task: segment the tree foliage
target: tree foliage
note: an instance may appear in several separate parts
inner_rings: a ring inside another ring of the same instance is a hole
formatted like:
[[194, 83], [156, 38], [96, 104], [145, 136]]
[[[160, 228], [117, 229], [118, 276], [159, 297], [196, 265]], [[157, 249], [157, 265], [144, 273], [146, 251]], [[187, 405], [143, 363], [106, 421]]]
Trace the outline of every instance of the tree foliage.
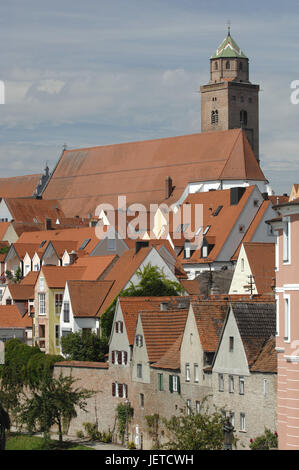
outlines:
[[90, 332], [77, 332], [75, 333], [70, 333], [64, 337], [61, 338], [61, 345], [63, 354], [70, 360], [85, 361], [104, 362], [105, 355], [108, 351], [108, 341], [106, 337], [102, 335], [102, 337]]
[[42, 380], [51, 377], [54, 365], [57, 362], [64, 359], [60, 356], [46, 354], [37, 347], [31, 347], [23, 343], [17, 339], [11, 339], [5, 343], [5, 363], [0, 366], [0, 400], [13, 417], [16, 417], [19, 410], [20, 396], [23, 392], [24, 387], [29, 387], [31, 390], [37, 388]]
[[54, 425], [58, 426], [59, 441], [62, 442], [63, 438], [63, 422], [69, 423], [71, 419], [77, 416], [75, 405], [86, 412], [87, 400], [94, 394], [90, 390], [74, 388], [73, 385], [76, 380], [70, 376], [63, 376], [61, 373], [58, 378], [45, 378], [40, 384], [38, 390], [34, 390], [31, 396], [26, 398], [21, 410], [21, 421], [27, 425], [29, 431], [34, 431], [38, 429], [44, 433], [45, 442], [47, 441], [51, 427]]
[[178, 416], [174, 416], [169, 420], [163, 419], [163, 423], [166, 429], [166, 435], [168, 440], [162, 447], [169, 450], [223, 450], [224, 436], [223, 431], [224, 419], [223, 414], [215, 408], [213, 412], [209, 412], [209, 408], [205, 406], [200, 413], [195, 413], [190, 409], [190, 414], [186, 414], [186, 410], [181, 410], [181, 414]]
[[[136, 273], [138, 280], [138, 284], [134, 285], [131, 281], [131, 285], [120, 293], [120, 297], [138, 297], [151, 296], [149, 297], [176, 296], [184, 294], [184, 289], [179, 282], [172, 281], [167, 278], [162, 270], [156, 266], [152, 266], [149, 262], [143, 269], [138, 269]], [[111, 332], [112, 325], [117, 301], [117, 297], [104, 313], [101, 318], [101, 326], [105, 336], [109, 337]]]

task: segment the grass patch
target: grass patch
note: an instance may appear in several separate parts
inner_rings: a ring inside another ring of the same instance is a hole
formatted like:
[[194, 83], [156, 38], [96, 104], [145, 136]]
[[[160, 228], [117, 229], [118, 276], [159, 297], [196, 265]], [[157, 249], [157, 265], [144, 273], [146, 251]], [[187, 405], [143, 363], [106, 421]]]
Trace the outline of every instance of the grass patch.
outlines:
[[[42, 437], [25, 435], [21, 434], [10, 434], [7, 439], [6, 444], [6, 450], [46, 450], [44, 444], [44, 440]], [[66, 441], [60, 444], [58, 440], [50, 440], [47, 450], [94, 450], [90, 448], [70, 441]]]

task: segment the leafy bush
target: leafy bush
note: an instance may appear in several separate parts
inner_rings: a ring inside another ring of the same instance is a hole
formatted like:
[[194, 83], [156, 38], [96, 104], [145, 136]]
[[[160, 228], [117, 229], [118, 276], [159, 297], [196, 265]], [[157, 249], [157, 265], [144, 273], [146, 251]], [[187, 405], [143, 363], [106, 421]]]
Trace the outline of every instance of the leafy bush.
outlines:
[[134, 442], [132, 441], [131, 440], [128, 444], [128, 449], [131, 450], [136, 449], [136, 446]]
[[101, 440], [101, 433], [98, 431], [98, 427], [96, 423], [85, 422], [83, 425], [88, 437], [91, 441], [97, 441]]
[[277, 448], [278, 446], [278, 436], [277, 432], [273, 432], [265, 427], [265, 431], [263, 435], [259, 436], [254, 439], [250, 439], [250, 446], [249, 446], [251, 450], [268, 450], [272, 448]]

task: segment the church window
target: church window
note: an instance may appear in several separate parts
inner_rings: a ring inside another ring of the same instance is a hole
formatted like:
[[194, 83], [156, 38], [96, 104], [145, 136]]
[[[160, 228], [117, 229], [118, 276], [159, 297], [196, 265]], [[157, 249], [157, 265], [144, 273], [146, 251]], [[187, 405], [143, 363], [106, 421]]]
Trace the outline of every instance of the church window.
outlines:
[[218, 62], [215, 62], [215, 68], [214, 66], [215, 70], [218, 70]]
[[213, 125], [218, 124], [218, 110], [214, 110], [216, 111], [212, 111], [211, 116], [211, 124]]
[[239, 70], [242, 71], [243, 69], [243, 64], [241, 61], [239, 64]]
[[226, 64], [226, 68], [227, 70], [230, 69], [230, 61], [227, 61]]

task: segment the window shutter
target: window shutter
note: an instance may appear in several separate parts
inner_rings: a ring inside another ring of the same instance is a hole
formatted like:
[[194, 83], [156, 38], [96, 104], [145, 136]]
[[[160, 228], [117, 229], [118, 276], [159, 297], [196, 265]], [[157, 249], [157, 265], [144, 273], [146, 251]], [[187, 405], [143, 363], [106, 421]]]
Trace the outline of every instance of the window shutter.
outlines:
[[116, 395], [116, 388], [115, 383], [112, 383], [112, 396], [115, 397]]
[[123, 333], [123, 323], [121, 320], [120, 325], [120, 332]]
[[127, 359], [128, 355], [126, 351], [124, 351], [124, 364], [127, 364]]
[[173, 392], [173, 376], [171, 375], [169, 375], [169, 390], [172, 394]]
[[118, 322], [115, 322], [115, 332], [118, 333]]
[[180, 383], [180, 378], [181, 377], [177, 376], [177, 391], [180, 395], [181, 390]]
[[125, 396], [123, 397], [128, 398], [128, 385], [126, 384], [124, 384], [124, 394]]
[[124, 388], [123, 384], [118, 384], [118, 395], [121, 399], [123, 396], [123, 388]]
[[115, 351], [112, 351], [112, 364], [115, 364]]

